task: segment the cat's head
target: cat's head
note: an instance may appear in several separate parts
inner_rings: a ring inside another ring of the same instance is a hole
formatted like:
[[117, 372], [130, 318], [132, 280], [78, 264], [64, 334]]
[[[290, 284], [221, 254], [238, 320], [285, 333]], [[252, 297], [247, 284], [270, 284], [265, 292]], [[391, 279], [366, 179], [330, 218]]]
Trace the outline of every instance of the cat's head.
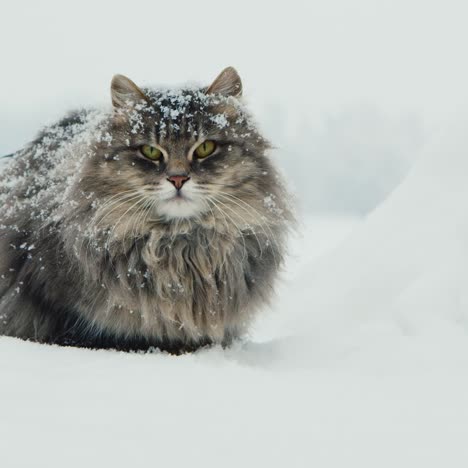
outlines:
[[167, 223], [183, 219], [197, 219], [211, 215], [235, 223], [243, 219], [260, 218], [281, 191], [278, 177], [265, 153], [269, 143], [261, 136], [241, 101], [242, 83], [236, 71], [230, 67], [224, 70], [209, 87], [160, 90], [140, 88], [129, 79], [117, 74], [111, 84], [113, 115], [108, 133], [102, 137], [96, 155], [93, 176], [97, 184], [96, 189], [104, 200], [119, 200], [128, 212], [127, 217], [134, 212], [141, 211], [141, 218], [151, 211], [151, 217]]

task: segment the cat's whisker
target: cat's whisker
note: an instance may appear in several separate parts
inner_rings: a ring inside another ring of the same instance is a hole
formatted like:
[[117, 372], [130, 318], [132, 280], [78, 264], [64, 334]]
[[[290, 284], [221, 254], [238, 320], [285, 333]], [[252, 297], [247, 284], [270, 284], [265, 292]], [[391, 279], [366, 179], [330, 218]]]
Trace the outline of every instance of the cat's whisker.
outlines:
[[[221, 214], [223, 217], [226, 228], [227, 229], [229, 229], [229, 227], [227, 223], [227, 219], [222, 210], [217, 206], [216, 205], [215, 201], [210, 199], [211, 198], [207, 198], [207, 203], [212, 204], [214, 208], [218, 210]], [[220, 269], [220, 270], [223, 268], [226, 262], [226, 258], [224, 256], [221, 264]], [[214, 212], [211, 210], [213, 214], [214, 217]]]
[[[228, 205], [224, 204], [224, 206], [243, 220], [246, 226], [255, 237], [257, 241], [258, 247], [260, 250], [260, 257], [264, 256], [263, 255], [263, 251], [262, 244], [261, 244], [256, 232], [251, 223], [250, 223], [243, 217]], [[222, 202], [218, 199], [219, 203], [223, 204], [223, 202]], [[239, 204], [238, 207], [242, 208]]]
[[[219, 207], [215, 206], [214, 206], [216, 209], [217, 207], [220, 213], [223, 217], [224, 224], [226, 229], [226, 233], [229, 229], [229, 225], [227, 221], [227, 219], [222, 210], [219, 210]], [[212, 196], [207, 196], [206, 199], [206, 200], [209, 204], [210, 202], [213, 204], [216, 202], [210, 197]], [[213, 211], [210, 211], [214, 214], [212, 215], [215, 216]]]
[[236, 222], [233, 219], [233, 218], [218, 206], [218, 203], [223, 203], [218, 200], [217, 200], [212, 197], [213, 205], [231, 221], [238, 233], [240, 238], [241, 238], [243, 245], [243, 256], [240, 263], [242, 264], [247, 256], [247, 249], [243, 233]]
[[132, 190], [130, 191], [125, 191], [124, 193], [120, 193], [113, 196], [108, 199], [104, 200], [103, 204], [98, 205], [95, 211], [95, 213], [92, 219], [93, 222], [96, 223], [100, 221], [100, 216], [104, 216], [108, 212], [108, 208], [123, 200], [130, 198], [138, 194], [137, 190]]
[[[219, 195], [225, 199], [228, 199], [246, 212], [248, 213], [250, 210], [250, 214], [255, 214], [259, 217], [256, 219], [260, 222], [258, 224], [262, 230], [265, 236], [273, 245], [277, 245], [276, 237], [268, 223], [265, 220], [265, 216], [263, 215], [250, 205], [244, 201], [233, 195], [224, 192], [220, 192]], [[265, 230], [264, 225], [269, 230], [269, 235]], [[242, 206], [235, 201], [237, 200], [245, 206]]]
[[[215, 191], [216, 195], [219, 195], [226, 199], [230, 199], [231, 202], [235, 204], [246, 212], [250, 210], [250, 214], [254, 213], [258, 216], [257, 220], [259, 221], [258, 224], [266, 237], [273, 245], [277, 245], [276, 237], [268, 223], [266, 221], [266, 217], [261, 213], [243, 200], [233, 195], [226, 192], [220, 191]], [[264, 226], [269, 230], [269, 234], [266, 233]], [[242, 203], [243, 207], [238, 203]], [[212, 194], [212, 191], [208, 192]]]
[[[264, 216], [252, 207], [242, 200], [232, 195], [225, 192], [209, 190], [209, 189], [204, 188], [199, 192], [207, 194], [208, 192], [211, 196], [215, 196], [223, 198], [226, 202], [228, 200], [232, 203], [236, 205], [250, 216], [254, 214], [258, 215], [253, 217], [258, 221], [256, 223], [260, 228], [267, 239], [274, 245], [276, 245], [277, 241], [269, 225], [265, 223], [262, 219]], [[261, 251], [260, 255], [263, 256], [263, 249], [259, 240], [257, 234], [250, 224], [245, 221], [249, 226], [252, 232], [255, 236], [258, 244]], [[278, 265], [279, 263], [274, 253], [274, 249], [272, 249], [273, 254], [275, 258], [275, 261]], [[265, 229], [265, 224], [270, 234], [268, 234]], [[240, 201], [245, 206], [240, 205]]]
[[134, 205], [135, 209], [130, 211], [130, 214], [126, 218], [126, 223], [122, 225], [124, 225], [123, 232], [123, 236], [127, 237], [127, 235], [131, 227], [131, 237], [132, 239], [136, 237], [135, 229], [138, 217], [145, 206], [148, 200], [146, 195], [142, 195], [141, 199]]
[[[117, 212], [123, 207], [127, 207], [128, 205], [136, 200], [140, 200], [142, 197], [141, 193], [136, 195], [130, 198], [119, 202], [119, 204], [115, 206], [105, 214], [105, 216], [100, 219], [98, 223], [104, 224], [104, 227], [109, 228], [111, 227], [110, 225], [108, 226], [109, 223], [103, 223], [104, 219], [108, 218], [112, 213]], [[112, 229], [116, 227], [116, 223], [115, 220], [110, 220], [108, 221], [112, 223]], [[122, 218], [119, 218], [119, 222], [120, 220]]]
[[[257, 233], [255, 229], [255, 224], [253, 227], [251, 223], [247, 223], [251, 231], [254, 235], [257, 241], [260, 251], [260, 257], [264, 256], [263, 255], [263, 248], [261, 243], [258, 237]], [[241, 209], [248, 214], [252, 214], [250, 212], [243, 207], [238, 203], [237, 204], [234, 200], [230, 200], [232, 202]], [[263, 223], [261, 222], [257, 225], [262, 229], [263, 233], [268, 240], [270, 238], [263, 227]], [[226, 200], [226, 197], [228, 201], [229, 199], [229, 198], [224, 196], [223, 194], [218, 193], [217, 195]], [[229, 207], [231, 210], [235, 212], [236, 211]]]
[[217, 189], [214, 193], [228, 197], [241, 203], [248, 208], [257, 215], [259, 220], [266, 221], [268, 219], [264, 214], [260, 212], [251, 205], [246, 202], [240, 198], [228, 192], [222, 191]]
[[148, 208], [150, 208], [153, 201], [153, 197], [149, 197], [147, 196], [143, 205], [139, 210], [140, 214], [136, 217], [132, 231], [132, 238], [136, 238], [141, 236], [141, 228], [139, 233], [138, 228], [144, 227], [145, 223], [146, 214], [148, 210]]
[[119, 191], [119, 192], [109, 197], [105, 198], [104, 199], [104, 204], [105, 204], [111, 201], [116, 198], [129, 193], [136, 193], [137, 191], [136, 187], [131, 189], [123, 191]]
[[[118, 219], [115, 223], [112, 229], [110, 236], [111, 238], [115, 236], [115, 232], [118, 227], [120, 227], [120, 221], [125, 217], [127, 213], [144, 200], [140, 194], [140, 198], [125, 211]], [[124, 237], [123, 235], [122, 238]]]
[[[239, 218], [244, 222], [244, 226], [253, 233], [255, 237], [260, 250], [260, 256], [262, 256], [263, 252], [262, 246], [259, 240], [257, 235], [252, 227], [250, 223], [246, 222], [248, 221], [228, 205], [219, 200], [219, 197], [217, 200], [218, 204], [219, 203], [227, 209], [230, 210], [233, 215], [238, 217]], [[244, 239], [244, 232], [242, 229], [241, 232]]]
[[[105, 203], [101, 208], [101, 209], [107, 206], [114, 206], [114, 207], [111, 211], [106, 211], [100, 218], [96, 220], [95, 217], [96, 215], [91, 218], [85, 227], [82, 234], [82, 241], [80, 247], [78, 251], [81, 252], [82, 251], [84, 242], [87, 242], [87, 245], [85, 255], [87, 257], [92, 241], [96, 241], [96, 237], [102, 229], [98, 226], [104, 219], [117, 209], [136, 198], [139, 195], [131, 194], [118, 194], [122, 196], [110, 204]], [[91, 232], [88, 232], [92, 225], [92, 229], [93, 228]], [[117, 203], [117, 206], [114, 205]]]
[[[98, 212], [95, 214], [98, 216], [97, 219], [93, 219], [93, 223], [97, 226], [109, 215], [115, 210], [107, 210], [112, 206], [118, 205], [120, 202], [124, 201], [128, 202], [137, 197], [142, 195], [137, 191], [135, 191], [131, 194], [125, 195], [109, 203], [104, 204], [103, 206], [98, 208]], [[99, 219], [98, 213], [104, 211], [103, 215]]]
[[[125, 244], [125, 240], [132, 240], [132, 241], [137, 239], [137, 234], [135, 230], [138, 217], [143, 213], [147, 203], [148, 203], [148, 199], [145, 195], [141, 200], [137, 201], [131, 208], [132, 209], [136, 206], [137, 208], [132, 212], [131, 212], [120, 236], [121, 246], [122, 244], [123, 251], [126, 251]], [[132, 225], [131, 236], [127, 235], [130, 225]], [[137, 218], [133, 224], [132, 223], [132, 219]], [[127, 255], [125, 254], [126, 257], [128, 261]], [[140, 206], [138, 205], [143, 204]]]
[[144, 222], [143, 221], [148, 207], [151, 203], [151, 199], [147, 198], [143, 204], [139, 209], [139, 213], [135, 218], [135, 219], [133, 223], [133, 227], [131, 233], [132, 237], [136, 239], [141, 237], [142, 235], [142, 231], [144, 226]]
[[[127, 202], [132, 200], [136, 195], [135, 192], [130, 194], [118, 194], [119, 198], [110, 203], [108, 202], [104, 203], [97, 211], [95, 215], [91, 218], [85, 227], [83, 231], [83, 240], [82, 245], [85, 240], [89, 242], [93, 239], [95, 239], [95, 237], [99, 231], [99, 224], [109, 215], [115, 210], [113, 209], [107, 212], [107, 208], [116, 204], [116, 209], [123, 205], [123, 201]], [[89, 233], [89, 230], [92, 225], [93, 229], [91, 233]], [[122, 203], [121, 205], [117, 205], [120, 203]], [[103, 214], [98, 214], [100, 212]], [[101, 212], [104, 210], [104, 213]], [[80, 251], [82, 247], [81, 245]]]
[[[146, 224], [146, 222], [150, 222], [154, 220], [149, 219], [148, 220], [149, 216], [153, 210], [155, 205], [158, 199], [152, 198], [148, 208], [147, 207], [146, 213], [143, 220], [143, 223]], [[159, 217], [158, 219], [160, 219]]]
[[[216, 229], [216, 217], [211, 207], [210, 202], [214, 204], [215, 202], [208, 197], [206, 199], [207, 205], [212, 215], [213, 219], [214, 226], [213, 233], [211, 240], [212, 244], [214, 240], [216, 235], [217, 230]], [[222, 270], [227, 261], [227, 259], [225, 255], [223, 255], [223, 259], [220, 266], [220, 270]], [[230, 229], [227, 223], [227, 219], [221, 209], [220, 212], [223, 216], [224, 222], [226, 229]]]
[[216, 232], [216, 217], [212, 209], [210, 203], [209, 205], [208, 200], [205, 200], [206, 204], [206, 205], [210, 211], [212, 216], [213, 222], [213, 231], [212, 238], [211, 242], [213, 242]]

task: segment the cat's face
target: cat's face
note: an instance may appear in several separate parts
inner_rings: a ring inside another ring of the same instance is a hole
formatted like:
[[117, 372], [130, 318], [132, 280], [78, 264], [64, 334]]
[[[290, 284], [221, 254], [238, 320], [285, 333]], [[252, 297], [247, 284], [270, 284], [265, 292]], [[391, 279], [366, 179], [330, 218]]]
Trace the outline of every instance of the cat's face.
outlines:
[[[263, 211], [263, 199], [270, 194], [272, 185], [276, 183], [271, 166], [264, 153], [268, 145], [254, 127], [240, 102], [241, 82], [234, 69], [226, 69], [209, 88], [168, 91], [141, 90], [127, 78], [120, 76], [115, 77], [112, 86], [114, 115], [108, 135], [104, 135], [97, 153], [95, 172], [98, 176], [101, 199], [121, 200], [129, 214], [141, 210], [141, 218], [155, 218], [166, 222], [179, 219], [196, 218], [209, 214], [235, 222], [252, 216], [253, 210]], [[257, 201], [258, 207], [252, 206]]]

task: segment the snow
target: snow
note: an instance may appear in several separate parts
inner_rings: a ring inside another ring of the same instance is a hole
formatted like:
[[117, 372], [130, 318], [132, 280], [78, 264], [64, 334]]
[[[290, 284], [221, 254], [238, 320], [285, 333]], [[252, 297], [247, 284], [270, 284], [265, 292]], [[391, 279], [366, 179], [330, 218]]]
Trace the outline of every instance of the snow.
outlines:
[[168, 463], [172, 466], [290, 466], [294, 467], [321, 466], [464, 466], [467, 405], [457, 406], [466, 399], [466, 379], [451, 372], [435, 375], [419, 371], [416, 376], [404, 373], [379, 374], [358, 372], [354, 369], [317, 367], [308, 371], [296, 368], [272, 370], [268, 364], [277, 359], [268, 347], [227, 353], [216, 350], [178, 358], [158, 355], [130, 355], [50, 348], [1, 340], [1, 368], [6, 377], [2, 386], [3, 407], [1, 424], [2, 466], [12, 467], [29, 466], [141, 466], [148, 464]]
[[[225, 351], [217, 347], [178, 357], [160, 353], [136, 354], [51, 347], [0, 337], [0, 467], [186, 466], [347, 467], [371, 468], [466, 467], [468, 462], [468, 336], [468, 240], [466, 115], [455, 116], [445, 135], [433, 136], [451, 110], [467, 108], [468, 63], [465, 59], [467, 2], [375, 1], [279, 2], [269, 5], [267, 22], [264, 2], [242, 2], [230, 11], [230, 22], [218, 21], [219, 5], [211, 0], [186, 3], [183, 16], [178, 3], [136, 0], [131, 8], [150, 18], [178, 18], [176, 35], [173, 21], [157, 21], [158, 37], [170, 37], [170, 47], [155, 47], [155, 40], [137, 42], [115, 31], [128, 31], [128, 4], [84, 1], [72, 8], [74, 21], [69, 22], [70, 5], [56, 0], [41, 2], [9, 2], [0, 36], [5, 45], [1, 59], [5, 69], [0, 90], [0, 156], [17, 150], [33, 138], [39, 127], [76, 107], [110, 103], [109, 86], [112, 75], [121, 71], [139, 85], [180, 84], [195, 79], [206, 85], [227, 65], [235, 65], [243, 79], [246, 102], [277, 149], [273, 156], [295, 185], [301, 205], [316, 216], [303, 218], [302, 235], [293, 240], [292, 253], [271, 310], [265, 312], [245, 342]], [[187, 51], [187, 44], [210, 51], [209, 60]], [[138, 37], [154, 37], [154, 28], [136, 26]], [[363, 220], [329, 213], [367, 213], [380, 205]], [[242, 24], [242, 34], [225, 33]], [[0, 159], [1, 168], [10, 158]]]
[[463, 467], [468, 463], [468, 376], [467, 251], [466, 119], [458, 117], [448, 133], [430, 144], [403, 184], [368, 218], [305, 218], [302, 237], [294, 238], [289, 263], [272, 310], [266, 313], [246, 340], [229, 349], [213, 348], [177, 357], [158, 352], [135, 354], [44, 346], [3, 337], [0, 342], [2, 416], [0, 420], [0, 458], [2, 466], [139, 466], [147, 463], [196, 466], [389, 467]]

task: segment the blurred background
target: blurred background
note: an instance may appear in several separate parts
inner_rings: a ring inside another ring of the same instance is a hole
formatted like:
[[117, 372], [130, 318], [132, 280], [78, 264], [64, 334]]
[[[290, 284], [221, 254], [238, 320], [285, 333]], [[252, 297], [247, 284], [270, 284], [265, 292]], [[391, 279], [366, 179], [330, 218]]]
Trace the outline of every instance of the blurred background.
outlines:
[[308, 213], [363, 215], [378, 205], [405, 177], [426, 142], [467, 93], [468, 71], [466, 56], [468, 7], [464, 1], [364, 0], [290, 1], [284, 2], [199, 0], [195, 2], [161, 1], [93, 1], [67, 2], [54, 0], [12, 2], [1, 1], [3, 7], [0, 40], [2, 69], [0, 92], [0, 154], [13, 152], [29, 141], [41, 126], [54, 121], [69, 109], [109, 103], [109, 83], [114, 73], [123, 73], [141, 85], [179, 85], [197, 82], [206, 86], [226, 65], [236, 66], [243, 80], [246, 98], [264, 131], [277, 148], [274, 154], [294, 188], [303, 210]]

